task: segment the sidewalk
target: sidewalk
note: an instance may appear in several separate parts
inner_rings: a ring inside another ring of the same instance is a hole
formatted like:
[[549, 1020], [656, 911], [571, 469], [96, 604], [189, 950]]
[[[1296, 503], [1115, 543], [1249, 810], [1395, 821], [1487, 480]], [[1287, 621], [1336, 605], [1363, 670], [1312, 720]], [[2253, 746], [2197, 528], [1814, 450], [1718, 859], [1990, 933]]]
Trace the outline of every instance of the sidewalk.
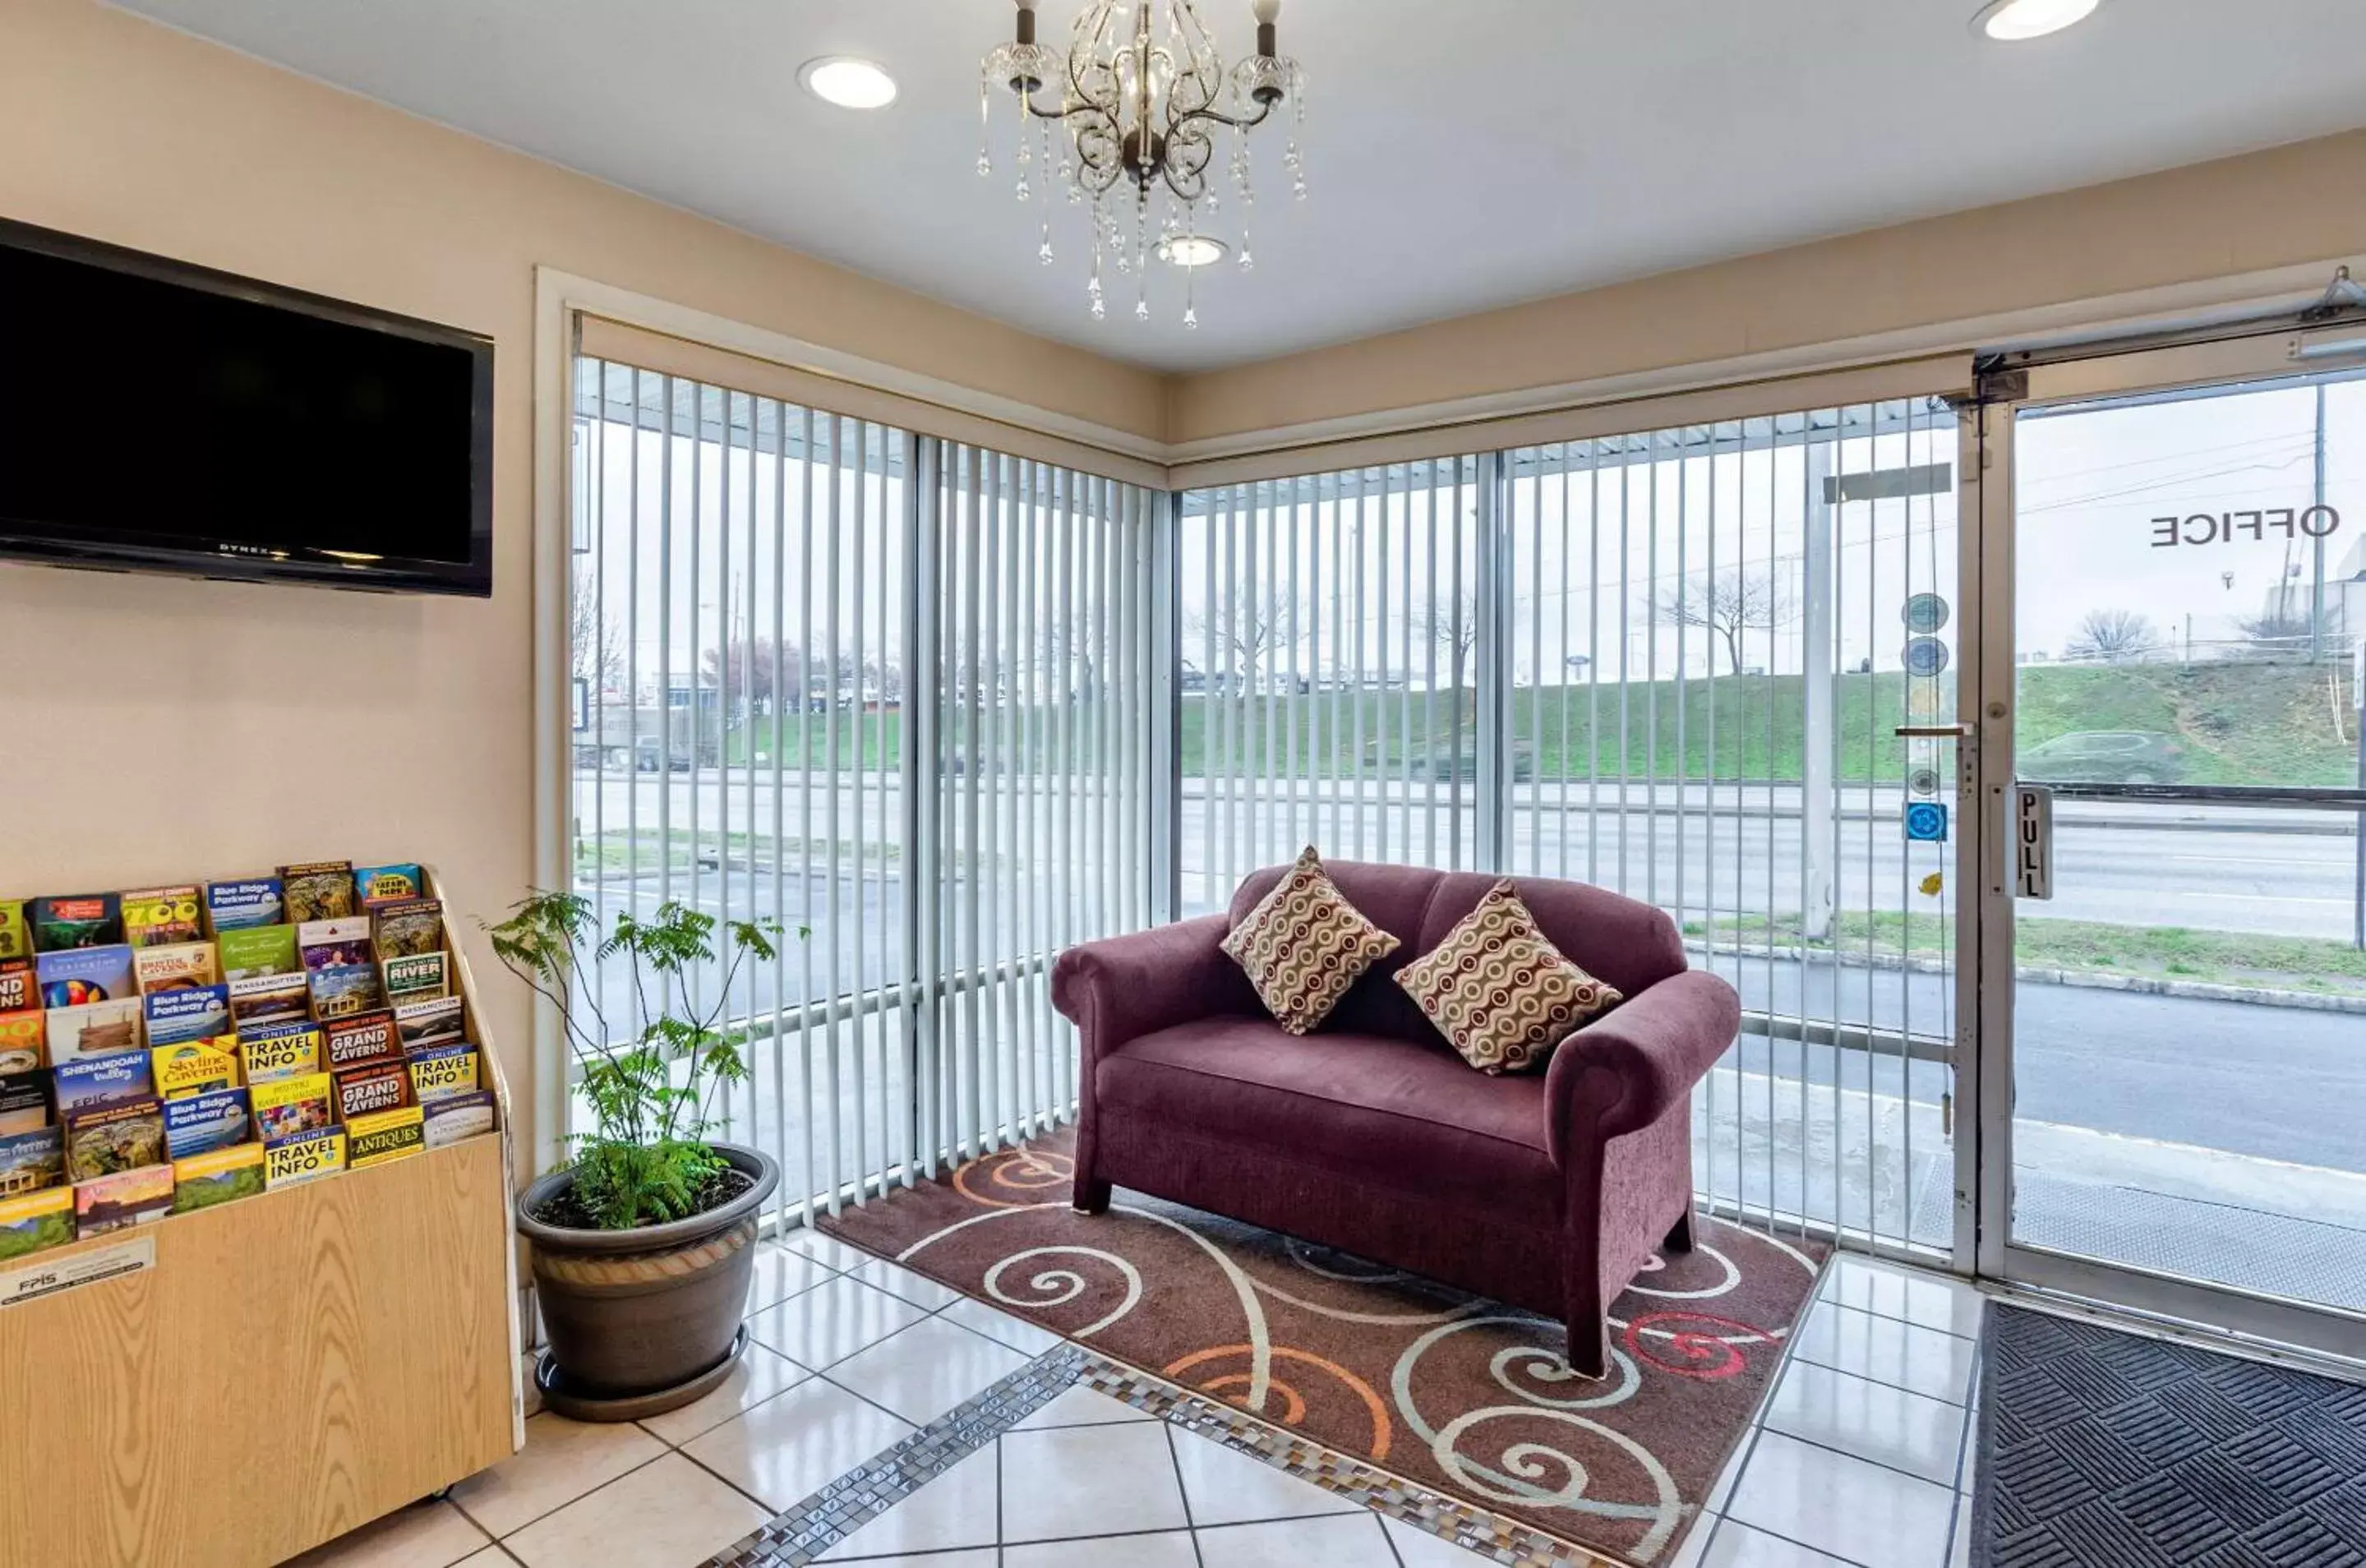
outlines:
[[[2366, 1173], [2293, 1164], [2047, 1122], [2015, 1122], [2015, 1236], [2031, 1245], [2278, 1295], [2366, 1310]], [[1953, 1243], [1954, 1155], [1934, 1104], [1821, 1086], [1719, 1066], [1694, 1098], [1696, 1188], [1729, 1203], [1739, 1194], [1743, 1207], [1799, 1215], [1856, 1234], [1945, 1248]]]
[[[2331, 1012], [2366, 1014], [2366, 994], [2335, 991], [2315, 992], [2155, 976], [2022, 964], [2013, 969], [2016, 982]], [[1831, 947], [1808, 948], [1746, 943], [1723, 944], [1688, 936], [1683, 943], [1688, 957], [1713, 966], [1719, 959], [1744, 962], [1771, 960], [1842, 970], [1868, 970], [1953, 977], [1959, 973], [1954, 959], [1927, 953], [1867, 953]]]

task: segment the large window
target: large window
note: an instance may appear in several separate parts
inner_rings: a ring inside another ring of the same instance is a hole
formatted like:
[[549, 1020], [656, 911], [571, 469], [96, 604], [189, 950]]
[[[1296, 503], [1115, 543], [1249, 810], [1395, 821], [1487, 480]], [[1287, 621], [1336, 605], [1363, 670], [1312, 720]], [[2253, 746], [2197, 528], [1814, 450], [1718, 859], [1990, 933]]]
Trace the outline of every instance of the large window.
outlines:
[[1954, 716], [1955, 413], [1933, 399], [1816, 410], [1188, 492], [1180, 534], [1180, 875], [1187, 908], [1222, 908], [1241, 874], [1314, 843], [1327, 855], [1582, 879], [1661, 906], [1677, 920], [1696, 964], [1724, 973], [1743, 992], [1745, 1032], [1697, 1096], [1697, 1180], [1713, 1205], [1895, 1241], [1944, 1242], [1951, 1227], [1952, 846], [1905, 832], [1908, 807], [1953, 800], [1953, 760], [1935, 741], [1897, 734]]
[[[1072, 941], [1142, 923], [1147, 893], [1147, 534], [1155, 507], [1139, 489], [676, 376], [589, 358], [578, 361], [570, 633], [576, 698], [571, 818], [574, 884], [607, 921], [675, 900], [726, 919], [773, 917], [793, 933], [778, 962], [738, 975], [727, 1011], [749, 1039], [754, 1077], [722, 1110], [731, 1135], [760, 1145], [783, 1162], [783, 1201], [839, 1201], [1045, 1124], [1075, 1098], [1071, 1037], [1048, 1010], [1047, 956]], [[621, 968], [602, 965], [582, 977], [583, 997], [620, 1032], [636, 1024], [637, 1000]]]
[[970, 447], [934, 446], [936, 506], [919, 519], [935, 568], [919, 594], [926, 662], [937, 674], [927, 763], [930, 805], [919, 826], [933, 908], [919, 969], [946, 989], [919, 1042], [935, 1092], [921, 1112], [929, 1146], [978, 1154], [1009, 1135], [1046, 1129], [1076, 1101], [1074, 1033], [1049, 1008], [1048, 964], [1065, 946], [1145, 922], [1153, 869], [1150, 849], [1153, 619], [1149, 613], [1150, 539], [1160, 498], [1137, 488]]
[[[731, 1130], [782, 1158], [794, 1202], [847, 1201], [1063, 1120], [1076, 1100], [1074, 1033], [1048, 1005], [1049, 960], [1068, 944], [1180, 913], [1222, 908], [1242, 875], [1315, 843], [1326, 855], [1586, 879], [1666, 908], [1695, 955], [1741, 988], [1745, 1032], [1696, 1097], [1700, 1188], [1718, 1207], [1895, 1241], [1944, 1241], [1950, 1219], [1952, 850], [1945, 835], [1904, 831], [1910, 809], [1953, 799], [1952, 753], [1898, 732], [1953, 715], [1955, 416], [1930, 400], [1853, 405], [1160, 494], [1068, 468], [659, 371], [586, 357], [578, 366], [574, 472], [575, 882], [605, 918], [677, 899], [722, 916], [766, 915], [811, 932], [728, 998], [757, 1070], [727, 1109]], [[603, 970], [585, 982], [612, 1020], [631, 1021], [634, 999]]]
[[1953, 748], [1898, 733], [1954, 717], [1956, 417], [1934, 399], [1842, 407], [1520, 449], [1505, 454], [1506, 600], [1504, 870], [1583, 879], [1661, 906], [1677, 920], [1696, 964], [1723, 973], [1742, 992], [1744, 1035], [1696, 1095], [1696, 1177], [1711, 1204], [1853, 1231], [1875, 1241], [1946, 1243], [1952, 1233], [1953, 1160], [1948, 1123], [1953, 1021], [1953, 851], [1946, 829], [1908, 831], [1908, 809], [1953, 802]]

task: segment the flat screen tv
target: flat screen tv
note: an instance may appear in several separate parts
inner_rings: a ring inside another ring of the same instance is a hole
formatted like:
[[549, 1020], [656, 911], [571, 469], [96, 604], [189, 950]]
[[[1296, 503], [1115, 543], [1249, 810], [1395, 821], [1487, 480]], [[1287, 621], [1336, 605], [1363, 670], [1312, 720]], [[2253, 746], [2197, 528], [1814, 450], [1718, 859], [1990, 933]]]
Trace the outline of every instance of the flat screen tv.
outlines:
[[483, 336], [28, 226], [0, 221], [0, 555], [51, 563], [248, 580], [289, 579], [358, 588], [487, 596], [491, 592], [491, 342]]

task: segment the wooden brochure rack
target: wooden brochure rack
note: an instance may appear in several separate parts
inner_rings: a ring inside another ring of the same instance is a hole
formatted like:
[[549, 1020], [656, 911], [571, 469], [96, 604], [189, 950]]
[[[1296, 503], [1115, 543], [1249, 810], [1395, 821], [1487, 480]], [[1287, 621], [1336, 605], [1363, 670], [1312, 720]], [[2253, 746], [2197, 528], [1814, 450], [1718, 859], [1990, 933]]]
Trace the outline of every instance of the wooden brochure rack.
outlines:
[[83, 1567], [229, 1568], [276, 1563], [447, 1486], [514, 1453], [524, 1443], [508, 1090], [449, 922], [445, 938], [481, 1070], [497, 1100], [498, 1131], [397, 1161], [259, 1195], [43, 1252], [10, 1267], [87, 1268], [115, 1253], [129, 1265], [152, 1247], [153, 1263], [0, 1309], [0, 1419], [7, 1424], [7, 1462], [0, 1468], [0, 1562]]

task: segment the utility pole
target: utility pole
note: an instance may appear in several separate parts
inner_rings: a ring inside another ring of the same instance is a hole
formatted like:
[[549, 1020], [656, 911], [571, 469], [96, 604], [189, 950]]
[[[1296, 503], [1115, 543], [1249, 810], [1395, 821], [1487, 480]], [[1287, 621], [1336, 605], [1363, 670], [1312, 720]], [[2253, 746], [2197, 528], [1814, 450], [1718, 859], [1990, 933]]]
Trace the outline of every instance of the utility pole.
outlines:
[[[2326, 537], [2321, 533], [2313, 538], [2314, 575], [2312, 604], [2311, 666], [2322, 665], [2325, 656]], [[2327, 505], [2327, 388], [2321, 379], [2315, 388], [2314, 501], [2318, 508]]]
[[1834, 774], [1836, 725], [1832, 685], [1834, 613], [1834, 537], [1838, 495], [1828, 493], [1838, 435], [1831, 443], [1812, 442], [1806, 448], [1806, 503], [1804, 514], [1803, 758], [1801, 831], [1804, 852], [1801, 929], [1807, 940], [1821, 940], [1830, 933], [1836, 903], [1837, 805]]
[[[2354, 728], [2358, 730], [2357, 786], [2366, 793], [2366, 637], [2349, 625], [2345, 613], [2344, 632], [2353, 637], [2352, 697]], [[2360, 806], [2353, 844], [2353, 948], [2366, 952], [2366, 806]], [[2325, 383], [2319, 380], [2315, 389], [2314, 502], [2320, 507], [2327, 505], [2327, 402]], [[2325, 536], [2314, 537], [2314, 578], [2312, 605], [2312, 665], [2323, 662], [2325, 623]]]

